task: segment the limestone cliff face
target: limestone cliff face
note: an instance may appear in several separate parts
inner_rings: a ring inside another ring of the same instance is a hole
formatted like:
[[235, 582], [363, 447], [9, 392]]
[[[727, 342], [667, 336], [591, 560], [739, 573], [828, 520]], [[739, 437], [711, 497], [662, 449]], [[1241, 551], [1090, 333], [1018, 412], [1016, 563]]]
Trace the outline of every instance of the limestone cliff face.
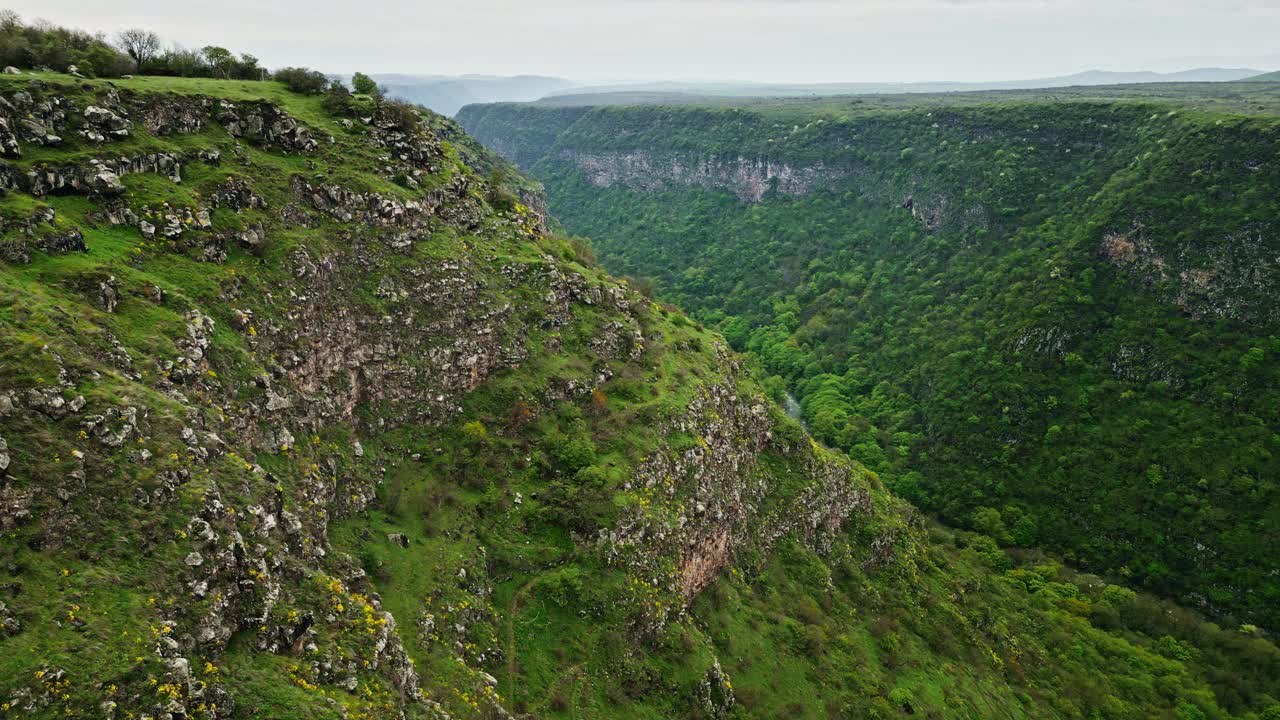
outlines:
[[1247, 226], [1221, 236], [1183, 242], [1179, 246], [1163, 248], [1141, 221], [1136, 222], [1123, 232], [1106, 232], [1099, 245], [1098, 254], [1142, 285], [1154, 288], [1168, 301], [1175, 304], [1193, 317], [1234, 319], [1257, 323], [1280, 321], [1280, 307], [1270, 300], [1280, 291], [1280, 254], [1275, 251], [1269, 226], [1261, 224]]
[[592, 184], [601, 187], [621, 186], [633, 190], [648, 192], [691, 187], [729, 191], [745, 202], [758, 202], [771, 190], [787, 195], [807, 195], [844, 176], [846, 172], [817, 163], [810, 165], [795, 165], [766, 158], [733, 157], [663, 156], [643, 151], [620, 153], [594, 153], [566, 150], [561, 155], [574, 164]]

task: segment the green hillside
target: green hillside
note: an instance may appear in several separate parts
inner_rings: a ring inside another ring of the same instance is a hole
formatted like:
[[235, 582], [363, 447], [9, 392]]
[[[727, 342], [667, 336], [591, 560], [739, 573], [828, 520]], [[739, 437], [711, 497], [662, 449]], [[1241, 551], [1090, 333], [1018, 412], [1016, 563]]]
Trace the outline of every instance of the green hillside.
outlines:
[[[469, 138], [456, 123], [419, 109], [330, 87], [298, 69], [279, 82], [146, 76], [102, 80], [51, 72], [0, 75], [0, 718], [12, 718], [864, 718], [1266, 718], [1280, 714], [1280, 652], [1262, 627], [1220, 623], [1029, 550], [1003, 551], [990, 536], [932, 524], [857, 461], [821, 445], [770, 400], [756, 360], [731, 352], [722, 335], [596, 266], [589, 243], [552, 232], [536, 184]], [[97, 70], [125, 63], [88, 39]]]
[[1004, 102], [885, 100], [877, 103], [764, 101], [746, 108], [473, 106], [459, 118], [480, 140], [512, 156], [546, 184], [552, 211], [572, 233], [589, 235], [613, 272], [656, 279], [659, 292], [754, 356], [774, 375], [773, 394], [794, 393], [813, 434], [877, 470], [898, 493], [947, 520], [985, 531], [1011, 547], [1050, 547], [1070, 562], [1231, 618], [1275, 627], [1280, 619], [1280, 565], [1272, 548], [1280, 539], [1280, 363], [1279, 264], [1280, 166], [1273, 162], [1280, 133], [1277, 119], [1201, 111], [1194, 96], [1174, 106], [1135, 101], [1026, 101], [1012, 93]]

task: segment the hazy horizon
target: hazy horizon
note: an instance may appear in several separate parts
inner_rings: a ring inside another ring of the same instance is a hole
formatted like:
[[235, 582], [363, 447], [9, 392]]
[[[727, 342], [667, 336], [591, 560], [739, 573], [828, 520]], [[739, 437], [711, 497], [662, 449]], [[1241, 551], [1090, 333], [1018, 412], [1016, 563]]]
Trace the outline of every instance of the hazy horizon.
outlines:
[[833, 0], [561, 0], [517, 3], [510, 0], [476, 0], [462, 7], [427, 7], [398, 0], [376, 0], [360, 5], [356, 14], [349, 4], [319, 0], [302, 9], [230, 0], [220, 3], [192, 3], [178, 20], [171, 2], [128, 0], [91, 7], [81, 0], [6, 3], [28, 20], [43, 19], [110, 35], [126, 27], [142, 26], [160, 33], [166, 41], [189, 47], [217, 44], [256, 55], [266, 66], [307, 65], [324, 71], [448, 75], [542, 75], [586, 83], [659, 81], [776, 83], [1002, 81], [1068, 75], [1088, 70], [1168, 72], [1210, 66], [1276, 70], [1280, 65], [1273, 38], [1280, 27], [1280, 0], [1231, 0], [1211, 9], [1187, 0], [870, 0], [856, 3]]

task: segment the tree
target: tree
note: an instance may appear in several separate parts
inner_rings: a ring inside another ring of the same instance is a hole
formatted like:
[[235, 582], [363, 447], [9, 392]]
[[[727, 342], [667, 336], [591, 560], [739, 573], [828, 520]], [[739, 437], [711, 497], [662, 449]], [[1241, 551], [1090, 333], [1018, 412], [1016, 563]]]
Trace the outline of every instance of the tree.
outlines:
[[352, 87], [356, 93], [372, 96], [380, 96], [381, 93], [376, 82], [372, 78], [365, 74], [360, 72], [355, 72], [352, 78]]
[[232, 53], [225, 48], [214, 46], [206, 46], [201, 49], [202, 55], [213, 71], [213, 75], [229, 79], [231, 67], [234, 63], [235, 59]]
[[236, 64], [236, 76], [238, 79], [257, 80], [264, 80], [266, 73], [265, 69], [261, 68], [257, 57], [248, 53], [241, 53], [239, 60]]
[[156, 33], [138, 28], [132, 28], [121, 31], [117, 36], [117, 45], [132, 58], [140, 71], [147, 64], [159, 56], [161, 49], [161, 40]]

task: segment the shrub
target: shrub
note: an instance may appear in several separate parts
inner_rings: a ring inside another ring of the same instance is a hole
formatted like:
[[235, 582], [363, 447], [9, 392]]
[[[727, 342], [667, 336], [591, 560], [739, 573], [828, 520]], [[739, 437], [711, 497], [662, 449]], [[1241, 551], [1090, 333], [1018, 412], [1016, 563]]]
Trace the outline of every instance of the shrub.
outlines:
[[302, 94], [312, 95], [321, 93], [329, 86], [329, 80], [323, 73], [305, 68], [297, 67], [281, 68], [273, 74], [273, 78], [287, 86], [291, 91]]
[[409, 103], [397, 100], [389, 100], [381, 103], [380, 108], [384, 117], [406, 132], [412, 133], [418, 130], [420, 123], [420, 113], [417, 107]]
[[1136, 601], [1136, 593], [1129, 589], [1120, 586], [1112, 585], [1107, 585], [1101, 594], [1101, 598], [1102, 602], [1116, 609], [1122, 609], [1130, 606]]
[[892, 704], [904, 711], [909, 713], [913, 712], [913, 705], [915, 702], [914, 695], [910, 689], [899, 687], [892, 690], [889, 694], [889, 699]]
[[582, 265], [595, 265], [597, 261], [594, 251], [589, 239], [581, 237], [573, 236], [569, 241], [574, 254], [574, 259]]
[[568, 436], [562, 436], [552, 439], [550, 451], [552, 455], [567, 471], [574, 473], [594, 463], [596, 458], [596, 448], [590, 438], [585, 435]]
[[353, 76], [351, 84], [354, 92], [361, 94], [377, 97], [381, 97], [382, 94], [377, 84], [372, 78], [365, 74], [357, 71]]
[[325, 111], [335, 115], [342, 115], [347, 113], [351, 106], [351, 92], [340, 82], [336, 81], [332, 81], [329, 86], [322, 101], [322, 106]]
[[465, 423], [462, 427], [462, 433], [468, 444], [472, 446], [482, 446], [488, 443], [489, 439], [489, 435], [487, 429], [483, 423], [477, 420]]

